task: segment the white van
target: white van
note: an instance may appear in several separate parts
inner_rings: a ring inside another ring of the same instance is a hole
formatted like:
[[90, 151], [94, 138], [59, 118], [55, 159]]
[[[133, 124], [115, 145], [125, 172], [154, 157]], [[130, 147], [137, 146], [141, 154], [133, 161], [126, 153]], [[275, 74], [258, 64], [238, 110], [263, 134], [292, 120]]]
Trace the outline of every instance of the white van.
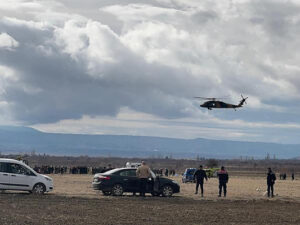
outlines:
[[0, 190], [15, 190], [28, 191], [31, 193], [39, 194], [43, 194], [44, 192], [48, 192], [53, 190], [53, 180], [49, 177], [38, 173], [24, 163], [18, 160], [10, 159], [0, 158]]

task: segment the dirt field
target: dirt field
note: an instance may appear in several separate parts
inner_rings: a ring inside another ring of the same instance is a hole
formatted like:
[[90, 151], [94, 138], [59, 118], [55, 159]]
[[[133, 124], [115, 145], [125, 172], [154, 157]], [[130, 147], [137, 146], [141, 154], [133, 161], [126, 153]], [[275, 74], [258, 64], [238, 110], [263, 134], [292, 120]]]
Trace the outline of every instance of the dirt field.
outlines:
[[53, 175], [55, 186], [55, 190], [51, 193], [41, 196], [35, 196], [25, 193], [7, 192], [0, 194], [0, 225], [27, 224], [55, 224], [72, 225], [83, 224], [87, 225], [94, 224], [112, 225], [117, 224], [175, 225], [190, 224], [300, 224], [300, 180], [277, 181], [275, 187], [276, 198], [268, 199], [263, 195], [266, 189], [265, 178], [231, 177], [228, 186], [228, 195], [226, 199], [217, 197], [217, 181], [214, 177], [205, 184], [205, 198], [194, 194], [194, 184], [182, 184], [179, 178], [174, 178], [181, 184], [181, 193], [171, 198], [155, 197], [149, 196], [145, 198], [137, 197], [128, 194], [122, 197], [103, 196], [91, 188], [92, 175]]
[[[107, 198], [98, 193], [92, 189], [91, 184], [94, 175], [51, 175], [54, 179], [55, 190], [51, 194], [67, 196], [90, 198]], [[239, 177], [235, 176], [230, 178], [228, 185], [228, 190], [227, 199], [234, 200], [252, 200], [267, 199], [264, 195], [266, 188], [266, 181], [264, 177], [257, 178], [251, 177]], [[276, 200], [297, 201], [300, 203], [300, 180], [276, 180], [275, 189]], [[198, 195], [194, 195], [195, 189], [195, 184], [191, 183], [182, 184], [180, 176], [176, 177], [170, 177], [179, 183], [181, 187], [181, 193], [175, 195], [179, 197], [183, 197], [196, 200], [202, 198]], [[216, 178], [211, 178], [204, 184], [205, 192], [205, 200], [217, 200], [218, 190], [218, 182]]]

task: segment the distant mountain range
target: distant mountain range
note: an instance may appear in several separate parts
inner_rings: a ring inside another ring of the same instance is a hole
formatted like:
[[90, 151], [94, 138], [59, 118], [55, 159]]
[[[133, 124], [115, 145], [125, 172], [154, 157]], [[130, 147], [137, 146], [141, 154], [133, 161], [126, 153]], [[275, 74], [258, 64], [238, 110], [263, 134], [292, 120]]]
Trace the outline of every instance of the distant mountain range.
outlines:
[[0, 152], [4, 154], [13, 153], [28, 153], [35, 152], [41, 154], [76, 156], [82, 155], [95, 156], [142, 157], [162, 157], [185, 158], [194, 158], [198, 157], [213, 158], [227, 158], [225, 159], [245, 157], [264, 158], [269, 154], [271, 159], [275, 156], [280, 159], [295, 158], [300, 157], [300, 145], [277, 144], [273, 143], [249, 142], [230, 141], [220, 140], [212, 140], [199, 138], [195, 139], [182, 139], [139, 136], [113, 135], [95, 135], [73, 134], [46, 133], [27, 127], [0, 126]]

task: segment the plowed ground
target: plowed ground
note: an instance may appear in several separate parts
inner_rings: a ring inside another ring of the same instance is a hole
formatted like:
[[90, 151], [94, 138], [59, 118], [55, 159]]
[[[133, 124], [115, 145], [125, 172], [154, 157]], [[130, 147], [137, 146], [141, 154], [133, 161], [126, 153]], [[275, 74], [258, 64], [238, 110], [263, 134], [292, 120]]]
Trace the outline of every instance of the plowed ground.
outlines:
[[140, 225], [165, 225], [232, 224], [300, 224], [299, 181], [286, 181], [276, 183], [278, 195], [272, 199], [268, 199], [264, 196], [261, 189], [265, 189], [264, 184], [264, 179], [232, 178], [229, 183], [227, 199], [217, 197], [217, 181], [212, 179], [205, 184], [206, 191], [204, 199], [194, 193], [194, 184], [181, 184], [181, 193], [169, 198], [147, 196], [147, 198], [135, 197], [130, 194], [120, 197], [105, 196], [91, 189], [92, 175], [54, 175], [55, 191], [43, 196], [36, 196], [25, 193], [7, 191], [0, 194], [0, 225], [32, 224], [43, 225], [78, 225], [82, 224], [87, 225], [97, 224], [110, 225], [125, 225], [129, 224]]

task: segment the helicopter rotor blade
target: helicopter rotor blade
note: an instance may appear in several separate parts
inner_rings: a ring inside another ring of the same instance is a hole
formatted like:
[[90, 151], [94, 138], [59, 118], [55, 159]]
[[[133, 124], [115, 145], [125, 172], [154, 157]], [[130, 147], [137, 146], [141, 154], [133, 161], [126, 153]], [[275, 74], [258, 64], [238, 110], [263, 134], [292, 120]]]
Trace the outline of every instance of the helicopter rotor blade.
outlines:
[[200, 97], [196, 96], [198, 97], [193, 97], [196, 98], [206, 100], [216, 101], [217, 100], [226, 99], [230, 96], [221, 97], [215, 98], [217, 97], [210, 98], [212, 97]]
[[196, 98], [206, 100], [215, 100], [217, 98], [213, 98], [201, 97], [193, 97]]

